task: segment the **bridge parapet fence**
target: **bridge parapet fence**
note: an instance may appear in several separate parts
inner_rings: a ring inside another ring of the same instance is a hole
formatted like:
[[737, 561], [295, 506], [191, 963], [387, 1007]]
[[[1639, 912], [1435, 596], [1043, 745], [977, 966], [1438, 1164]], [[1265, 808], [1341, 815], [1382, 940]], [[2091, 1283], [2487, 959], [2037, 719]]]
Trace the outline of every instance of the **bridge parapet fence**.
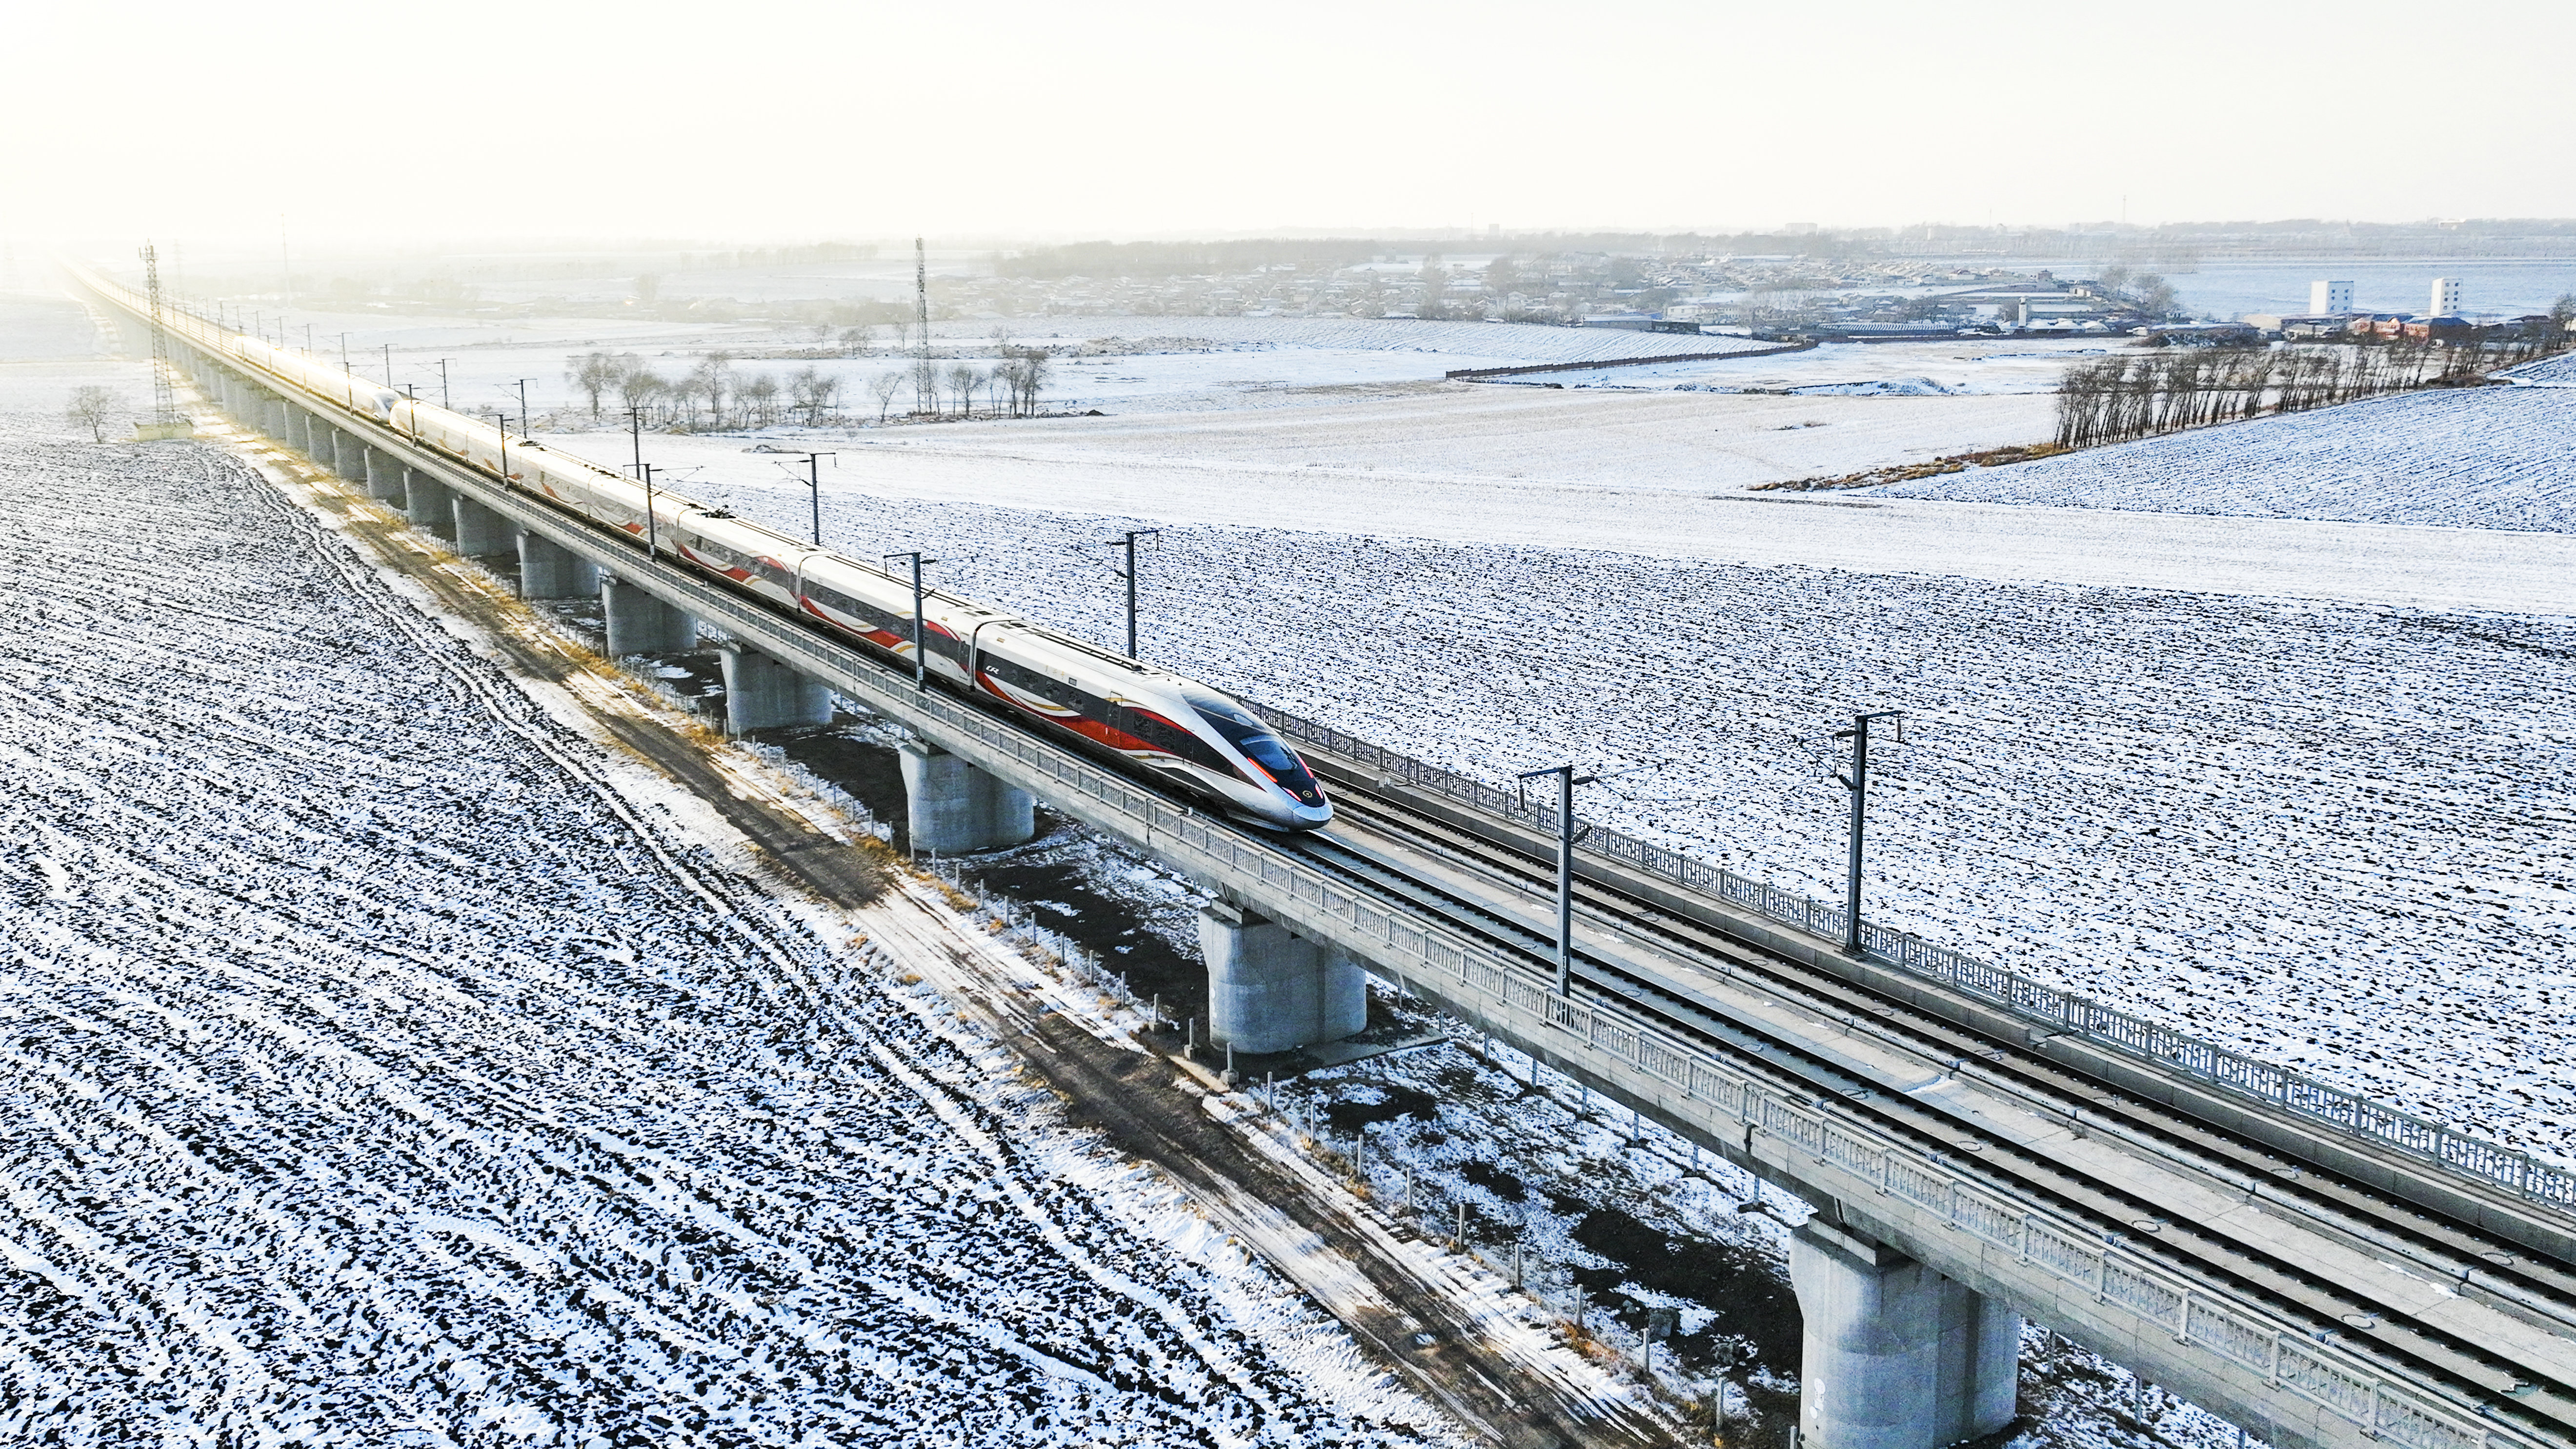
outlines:
[[[1401, 903], [1357, 889], [1273, 844], [1206, 816], [937, 691], [926, 691], [854, 650], [776, 617], [673, 566], [634, 556], [617, 565], [647, 573], [691, 610], [936, 740], [1008, 762], [1023, 778], [1050, 780], [1058, 806], [1243, 892], [1252, 903], [1305, 923], [1350, 950], [1482, 1013], [1529, 1044], [1573, 1046], [1606, 1081], [1624, 1076], [1664, 1114], [1730, 1122], [1775, 1136], [1815, 1162], [2068, 1283], [2190, 1346], [2291, 1391], [2367, 1435], [2413, 1449], [2539, 1449], [2544, 1441], [2413, 1386], [2392, 1368], [2341, 1344], [2311, 1340], [2314, 1327], [2236, 1289], [2129, 1246], [2121, 1226], [2062, 1206], [2019, 1202], [1962, 1159], [1892, 1137], [1848, 1103], [1805, 1095], [1615, 999], [1559, 996], [1538, 964], [1504, 956]], [[1521, 809], [1514, 797], [1285, 713], [1269, 711], [1284, 732], [1510, 818], [1552, 829], [1553, 813]], [[1669, 877], [1700, 890], [1715, 881], [1729, 900], [1791, 924], [1840, 920], [1839, 912], [1661, 850], [1683, 872]], [[435, 463], [487, 490], [504, 510], [569, 526], [523, 496], [433, 454]], [[1650, 847], [1633, 841], [1620, 858], [1652, 870]]]
[[[1938, 982], [2063, 1033], [2083, 1038], [2380, 1145], [2391, 1146], [2445, 1170], [2512, 1191], [2527, 1200], [2576, 1215], [2576, 1174], [2522, 1152], [2383, 1104], [1963, 954], [1906, 931], [1864, 920], [1862, 938], [1868, 958]], [[1584, 838], [1583, 850], [1830, 942], [1846, 934], [1845, 908], [1740, 875], [1607, 827], [1595, 826]], [[1265, 704], [1257, 707], [1282, 734], [1394, 779], [1547, 836], [1557, 832], [1557, 810]]]

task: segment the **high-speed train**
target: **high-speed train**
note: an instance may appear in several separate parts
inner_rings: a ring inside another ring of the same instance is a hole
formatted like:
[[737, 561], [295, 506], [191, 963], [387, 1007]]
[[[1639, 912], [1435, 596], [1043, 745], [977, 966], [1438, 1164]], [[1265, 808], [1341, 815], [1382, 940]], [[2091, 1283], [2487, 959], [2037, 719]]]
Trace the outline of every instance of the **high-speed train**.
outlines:
[[[1208, 685], [1127, 658], [1016, 615], [941, 591], [924, 591], [922, 629], [927, 673], [954, 689], [995, 703], [1091, 752], [1242, 819], [1280, 830], [1315, 830], [1332, 820], [1332, 806], [1304, 761], [1249, 709]], [[653, 541], [717, 583], [803, 618], [908, 669], [914, 668], [913, 592], [909, 580], [657, 487], [651, 495]], [[495, 428], [241, 335], [221, 339], [246, 372], [271, 374], [489, 472], [507, 468], [510, 485], [639, 541], [647, 539], [646, 492], [636, 480], [524, 440], [507, 438]]]

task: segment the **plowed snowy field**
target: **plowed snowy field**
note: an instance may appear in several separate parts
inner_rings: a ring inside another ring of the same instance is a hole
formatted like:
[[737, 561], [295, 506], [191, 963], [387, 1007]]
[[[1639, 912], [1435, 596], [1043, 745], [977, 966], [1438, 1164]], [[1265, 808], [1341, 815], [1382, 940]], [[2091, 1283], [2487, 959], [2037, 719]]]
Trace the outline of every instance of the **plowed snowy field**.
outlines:
[[673, 1445], [1446, 1442], [1434, 1417], [1360, 1361], [1347, 1338], [1165, 1191], [1110, 1157], [952, 1021], [728, 871], [612, 763], [404, 601], [250, 471], [210, 449], [74, 444], [50, 421], [69, 368], [0, 415], [0, 920], [0, 1442]]

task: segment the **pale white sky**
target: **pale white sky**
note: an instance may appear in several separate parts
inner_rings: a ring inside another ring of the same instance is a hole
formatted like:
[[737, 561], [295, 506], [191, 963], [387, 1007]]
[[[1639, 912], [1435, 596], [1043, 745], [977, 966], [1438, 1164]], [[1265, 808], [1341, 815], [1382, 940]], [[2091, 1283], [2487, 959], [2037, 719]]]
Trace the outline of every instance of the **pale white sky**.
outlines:
[[443, 3], [436, 6], [32, 1], [0, 23], [0, 238], [274, 237], [281, 213], [302, 240], [630, 234], [733, 239], [903, 235], [1097, 236], [1427, 226], [1714, 228], [1994, 220], [2055, 226], [2128, 214], [2138, 221], [2326, 216], [2377, 220], [2576, 215], [2576, 135], [2567, 118], [2576, 4], [2156, 0], [2152, 3], [1511, 3], [920, 3]]

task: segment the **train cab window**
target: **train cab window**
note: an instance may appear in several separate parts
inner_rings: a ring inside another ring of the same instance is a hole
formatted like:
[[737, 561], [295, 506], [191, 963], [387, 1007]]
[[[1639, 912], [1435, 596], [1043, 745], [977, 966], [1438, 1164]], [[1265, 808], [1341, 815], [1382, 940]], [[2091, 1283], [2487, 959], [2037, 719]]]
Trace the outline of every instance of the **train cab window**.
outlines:
[[1242, 708], [1209, 696], [1191, 695], [1185, 697], [1216, 732], [1257, 765], [1294, 798], [1307, 805], [1321, 805], [1324, 797], [1319, 784], [1300, 758], [1262, 722]]

